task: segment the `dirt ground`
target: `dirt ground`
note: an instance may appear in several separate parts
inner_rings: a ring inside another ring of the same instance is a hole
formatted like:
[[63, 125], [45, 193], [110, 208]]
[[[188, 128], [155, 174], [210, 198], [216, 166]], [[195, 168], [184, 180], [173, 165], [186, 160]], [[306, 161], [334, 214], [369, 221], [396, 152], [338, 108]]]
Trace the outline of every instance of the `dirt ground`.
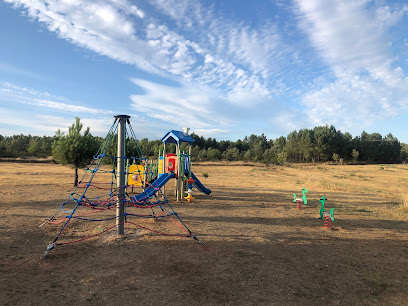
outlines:
[[[408, 165], [307, 165], [271, 166], [228, 164], [207, 164], [193, 165], [193, 171], [212, 192], [211, 197], [196, 193], [194, 203], [176, 203], [173, 195], [169, 196], [170, 202], [185, 223], [205, 245], [201, 245], [191, 238], [169, 237], [137, 231], [125, 224], [126, 238], [116, 239], [111, 231], [92, 239], [58, 247], [50, 252], [44, 259], [39, 259], [59, 230], [58, 226], [38, 226], [52, 215], [73, 189], [73, 169], [59, 165], [0, 163], [0, 305], [230, 305], [408, 305], [408, 226], [407, 191]], [[332, 230], [324, 229], [319, 214], [321, 196], [327, 197], [326, 208], [335, 208]], [[308, 188], [308, 204], [299, 211], [293, 201], [293, 192], [300, 196], [302, 187]], [[171, 221], [155, 222], [143, 221], [151, 227], [170, 228], [174, 225]], [[75, 235], [96, 229], [79, 225], [75, 229]], [[202, 172], [208, 172], [209, 178], [203, 179]]]

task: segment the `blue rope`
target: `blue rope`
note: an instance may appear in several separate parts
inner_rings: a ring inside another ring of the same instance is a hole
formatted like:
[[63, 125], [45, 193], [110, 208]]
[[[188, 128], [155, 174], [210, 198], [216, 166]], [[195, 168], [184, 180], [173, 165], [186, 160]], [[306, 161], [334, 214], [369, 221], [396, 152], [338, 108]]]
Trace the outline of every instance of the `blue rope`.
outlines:
[[[151, 173], [151, 169], [147, 162], [135, 133], [128, 119], [127, 124], [128, 128], [125, 127], [125, 138], [130, 149], [131, 157], [126, 156], [120, 157], [107, 154], [110, 147], [116, 144], [116, 137], [119, 123], [116, 117], [109, 131], [90, 164], [78, 184], [65, 202], [64, 201], [49, 221], [53, 219], [61, 210], [69, 215], [65, 216], [66, 220], [58, 234], [54, 239], [53, 244], [57, 241], [67, 227], [70, 220], [75, 219], [85, 221], [93, 221], [97, 222], [110, 221], [118, 218], [118, 216], [101, 219], [97, 219], [78, 217], [74, 215], [79, 206], [87, 206], [96, 207], [104, 205], [106, 207], [114, 206], [121, 201], [126, 202], [126, 190], [128, 186], [118, 186], [124, 188], [125, 193], [122, 199], [116, 199], [117, 183], [115, 167], [115, 162], [120, 158], [134, 162], [145, 162], [146, 168], [146, 173]], [[164, 200], [160, 200], [156, 192], [150, 199], [140, 203], [136, 201], [136, 197], [130, 197], [129, 203], [141, 206], [151, 206], [152, 215], [148, 215], [134, 214], [125, 212], [123, 215], [127, 220], [127, 216], [131, 216], [141, 218], [164, 218], [174, 215], [191, 235], [192, 233], [176, 213], [160, 189], [159, 191]], [[112, 173], [110, 187], [110, 192], [106, 195], [89, 198], [86, 195], [97, 172], [102, 173]], [[107, 159], [112, 161], [112, 170], [108, 170], [100, 169], [102, 162]], [[161, 215], [156, 215], [153, 208], [158, 208], [162, 211]], [[68, 205], [74, 205], [74, 209], [68, 210], [63, 209]], [[91, 174], [88, 182], [84, 181], [87, 174]], [[107, 196], [107, 198], [98, 203], [92, 200], [99, 200]], [[84, 188], [82, 193], [77, 192], [79, 187]], [[130, 175], [129, 171], [124, 170], [124, 175]], [[135, 207], [128, 203], [125, 207]], [[168, 208], [162, 205], [167, 204]]]
[[115, 215], [115, 217], [103, 219], [93, 219], [78, 217], [71, 217], [78, 220], [89, 221], [93, 221], [97, 222], [108, 221], [116, 219], [117, 218]]

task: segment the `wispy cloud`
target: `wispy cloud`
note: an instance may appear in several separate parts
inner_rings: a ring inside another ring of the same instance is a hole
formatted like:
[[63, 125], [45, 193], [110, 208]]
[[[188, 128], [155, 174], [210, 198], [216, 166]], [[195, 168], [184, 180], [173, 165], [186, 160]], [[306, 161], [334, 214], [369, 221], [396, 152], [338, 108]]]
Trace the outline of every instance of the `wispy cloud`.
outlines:
[[144, 93], [141, 95], [131, 95], [132, 107], [135, 111], [146, 113], [149, 117], [159, 119], [176, 125], [181, 127], [186, 125], [191, 127], [202, 128], [209, 128], [213, 126], [226, 126], [230, 120], [225, 116], [214, 110], [214, 99], [218, 99], [215, 92], [210, 94], [210, 89], [198, 85], [194, 86], [190, 83], [186, 86], [174, 87], [159, 84], [139, 79], [132, 79], [133, 83], [142, 89]]
[[[69, 128], [74, 122], [74, 117], [70, 116], [60, 116], [44, 114], [34, 114], [28, 110], [23, 109], [18, 111], [12, 109], [2, 108], [0, 105], [0, 110], [4, 116], [1, 123], [0, 130], [0, 134], [5, 135], [11, 135], [15, 134], [14, 130], [6, 127], [9, 126], [18, 127], [22, 132], [23, 134], [40, 135], [46, 135], [50, 136], [54, 135], [57, 130], [61, 130], [62, 132], [67, 133]], [[86, 117], [81, 117], [81, 122], [85, 128], [90, 126], [90, 130], [93, 135], [105, 136], [114, 119], [110, 120], [98, 118], [98, 119]]]
[[[41, 22], [63, 39], [119, 61], [135, 65], [151, 73], [165, 75], [183, 80], [196, 80], [221, 89], [227, 93], [245, 91], [265, 95], [270, 95], [267, 78], [278, 70], [278, 62], [282, 65], [283, 54], [288, 47], [283, 48], [283, 43], [277, 28], [270, 20], [258, 29], [213, 15], [210, 8], [204, 7], [197, 1], [153, 1], [149, 8], [151, 12], [157, 11], [177, 20], [181, 28], [172, 29], [160, 18], [154, 14], [148, 14], [126, 0], [112, 2], [100, 1], [86, 2], [49, 0], [51, 1], [5, 0], [25, 9], [28, 16]], [[195, 24], [194, 28], [187, 25]]]
[[[398, 2], [388, 5], [381, 1], [360, 0], [356, 1], [295, 0], [285, 4], [274, 2], [274, 9], [270, 16], [254, 23], [223, 16], [213, 5], [197, 0], [155, 0], [135, 2], [128, 0], [107, 1], [3, 0], [22, 10], [27, 17], [41, 24], [61, 38], [81, 47], [120, 62], [132, 65], [149, 73], [148, 79], [170, 80], [178, 86], [163, 85], [137, 78], [131, 80], [143, 93], [130, 95], [131, 109], [139, 113], [141, 119], [181, 126], [188, 125], [202, 131], [227, 133], [244, 121], [257, 126], [260, 121], [292, 128], [298, 126], [332, 123], [343, 129], [360, 124], [365, 127], [382, 118], [393, 116], [408, 106], [408, 81], [402, 59], [394, 53], [395, 37], [388, 34], [407, 17], [408, 6]], [[102, 116], [101, 110], [62, 99], [3, 85], [1, 95], [14, 95], [19, 103], [59, 111], [88, 113]], [[286, 16], [277, 16], [283, 12]], [[301, 118], [294, 119], [293, 114]]]
[[171, 1], [155, 0], [154, 2], [161, 12], [175, 20], [178, 27], [190, 41], [194, 41], [195, 45], [199, 46], [195, 51], [201, 55], [198, 60], [198, 73], [194, 76], [198, 80], [208, 84], [220, 86], [224, 85], [230, 91], [244, 91], [260, 93], [266, 96], [271, 93], [268, 87], [274, 83], [272, 76], [282, 71], [290, 62], [288, 54], [294, 51], [285, 41], [279, 28], [271, 19], [265, 21], [255, 28], [242, 22], [224, 18], [215, 14], [212, 7], [204, 6], [200, 1]]
[[97, 109], [76, 104], [70, 101], [67, 102], [65, 98], [63, 97], [53, 95], [47, 92], [42, 92], [29, 88], [16, 85], [9, 82], [2, 82], [0, 85], [0, 99], [11, 101], [14, 103], [20, 103], [44, 109], [46, 111], [54, 110], [66, 113], [66, 112], [78, 114], [112, 114], [112, 112], [100, 109]]
[[[296, 111], [286, 111], [273, 99], [260, 96], [245, 94], [237, 94], [232, 97], [226, 97], [217, 90], [201, 84], [189, 82], [182, 83], [177, 87], [165, 85], [139, 79], [132, 79], [133, 83], [140, 88], [142, 93], [138, 95], [131, 95], [132, 108], [139, 113], [144, 113], [148, 118], [161, 120], [174, 128], [190, 127], [194, 132], [213, 137], [223, 135], [232, 135], [237, 132], [244, 134], [258, 132], [260, 126], [270, 125], [269, 131], [276, 134], [279, 129], [289, 130], [293, 125], [285, 120], [280, 120], [280, 116], [295, 116]], [[248, 107], [248, 102], [253, 107]]]
[[88, 107], [73, 102], [63, 97], [40, 91], [30, 88], [16, 85], [9, 82], [0, 82], [0, 104], [1, 122], [0, 133], [8, 135], [11, 129], [6, 126], [17, 126], [27, 134], [42, 135], [42, 134], [53, 135], [58, 128], [66, 132], [73, 121], [75, 117], [79, 116], [84, 125], [91, 127], [91, 132], [95, 135], [104, 135], [108, 129], [114, 114], [110, 111]]
[[[143, 96], [131, 95], [133, 109], [146, 114], [149, 117], [179, 125], [189, 124], [198, 128], [214, 129], [220, 126], [231, 128], [237, 120], [224, 112], [229, 108], [230, 113], [236, 113], [244, 107], [247, 114], [255, 113], [254, 107], [273, 103], [272, 97], [285, 90], [285, 84], [281, 79], [282, 68], [290, 62], [286, 55], [292, 50], [285, 42], [276, 24], [269, 20], [255, 28], [241, 22], [217, 16], [211, 8], [198, 1], [154, 1], [142, 3], [146, 10], [136, 6], [126, 0], [110, 2], [104, 1], [81, 2], [77, 1], [5, 0], [18, 7], [24, 8], [27, 15], [43, 24], [60, 37], [80, 46], [119, 61], [133, 65], [150, 73], [175, 80], [181, 84], [182, 90], [177, 87], [163, 86], [139, 80], [132, 81], [147, 92]], [[57, 109], [68, 108], [61, 102], [48, 99], [38, 99], [26, 102]], [[156, 94], [155, 89], [166, 94]], [[153, 111], [145, 107], [146, 102]], [[189, 115], [180, 116], [181, 112]]]
[[303, 103], [307, 108], [306, 112], [314, 124], [319, 124], [330, 122], [349, 129], [352, 125], [367, 126], [378, 120], [396, 114], [406, 102], [408, 81], [400, 66], [395, 66], [395, 59], [390, 49], [391, 43], [387, 35], [391, 27], [402, 17], [406, 7], [393, 10], [389, 7], [377, 6], [370, 1], [331, 1], [316, 0], [312, 1], [297, 1], [300, 26], [307, 34], [320, 55], [330, 66], [335, 77], [334, 81], [323, 83], [321, 87], [309, 91], [303, 97]]

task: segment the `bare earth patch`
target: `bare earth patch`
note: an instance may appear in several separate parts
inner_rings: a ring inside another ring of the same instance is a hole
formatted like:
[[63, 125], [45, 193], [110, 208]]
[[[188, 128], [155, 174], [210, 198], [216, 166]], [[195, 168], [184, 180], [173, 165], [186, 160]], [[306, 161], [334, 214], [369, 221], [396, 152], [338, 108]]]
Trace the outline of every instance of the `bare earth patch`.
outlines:
[[[73, 169], [59, 165], [0, 163], [0, 305], [80, 305], [85, 304], [108, 305], [368, 305], [406, 305], [408, 300], [408, 211], [405, 199], [407, 191], [408, 165], [339, 166], [335, 165], [247, 166], [240, 164], [202, 164], [193, 166], [193, 170], [203, 183], [202, 171], [209, 173], [205, 185], [212, 190], [211, 196], [196, 194], [194, 203], [176, 203], [173, 196], [169, 195], [170, 202], [182, 219], [205, 245], [200, 245], [192, 239], [162, 236], [125, 224], [126, 238], [116, 240], [114, 232], [108, 232], [94, 239], [58, 247], [44, 259], [40, 259], [48, 244], [55, 236], [60, 228], [48, 225], [39, 228], [40, 224], [51, 216], [72, 190]], [[333, 230], [325, 230], [319, 216], [321, 196], [327, 197], [326, 208], [335, 208]], [[98, 231], [96, 224], [79, 224], [66, 234], [76, 237]], [[297, 211], [292, 193], [300, 195], [303, 187], [308, 189], [308, 205]], [[144, 224], [157, 229], [170, 229], [173, 225], [170, 220], [157, 222], [146, 220]]]

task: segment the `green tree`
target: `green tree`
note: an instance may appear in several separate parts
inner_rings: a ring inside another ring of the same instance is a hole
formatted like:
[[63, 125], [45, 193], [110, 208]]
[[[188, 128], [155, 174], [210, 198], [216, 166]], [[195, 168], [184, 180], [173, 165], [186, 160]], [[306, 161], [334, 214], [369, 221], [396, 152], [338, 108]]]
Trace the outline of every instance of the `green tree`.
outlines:
[[220, 150], [213, 148], [209, 147], [207, 151], [207, 156], [208, 160], [214, 161], [219, 160], [222, 158], [222, 154]]
[[0, 135], [0, 157], [10, 157], [11, 155], [9, 151], [8, 153], [7, 146], [7, 137]]
[[240, 159], [240, 153], [238, 148], [230, 146], [222, 154], [225, 159], [229, 161], [235, 161]]
[[287, 135], [286, 142], [286, 149], [287, 157], [290, 161], [297, 162], [295, 161], [300, 161], [300, 147], [298, 139], [298, 134], [296, 130]]
[[8, 151], [8, 155], [12, 157], [24, 157], [28, 155], [28, 151], [27, 150], [32, 137], [31, 135], [26, 136], [22, 134], [18, 135], [14, 135], [7, 138], [4, 144], [5, 144], [6, 151]]
[[283, 151], [279, 153], [278, 152], [277, 159], [278, 164], [282, 165], [286, 163], [287, 159], [287, 153], [284, 151]]
[[78, 182], [78, 168], [83, 167], [92, 159], [93, 154], [95, 154], [98, 148], [98, 142], [90, 133], [90, 129], [88, 126], [81, 136], [81, 131], [83, 126], [80, 122], [80, 118], [77, 117], [74, 124], [69, 128], [68, 135], [64, 135], [58, 130], [56, 133], [57, 140], [53, 143], [52, 150], [53, 158], [62, 165], [71, 164], [75, 169], [75, 173], [74, 186], [77, 186]]
[[353, 149], [351, 154], [353, 158], [353, 161], [356, 162], [356, 161], [359, 156], [359, 151], [358, 151], [355, 149]]
[[278, 138], [277, 138], [274, 143], [274, 146], [278, 152], [280, 152], [284, 151], [284, 150], [286, 146], [286, 137], [282, 136]]
[[255, 158], [254, 150], [252, 148], [248, 150], [247, 150], [244, 155], [244, 160], [247, 161], [253, 161]]
[[197, 157], [199, 161], [203, 161], [207, 159], [207, 150], [204, 148], [202, 149], [198, 152]]
[[198, 161], [199, 159], [199, 155], [201, 148], [199, 146], [195, 145], [194, 145], [192, 147], [191, 157], [192, 161]]
[[202, 174], [205, 179], [205, 183], [206, 185], [206, 180], [209, 176], [208, 173], [204, 172]]
[[402, 163], [406, 163], [406, 162], [408, 158], [408, 144], [401, 144], [401, 149], [400, 158]]
[[304, 129], [299, 131], [298, 135], [299, 141], [299, 149], [301, 154], [301, 158], [307, 162], [312, 155], [313, 151], [312, 140], [311, 133], [312, 131]]
[[52, 152], [52, 143], [54, 139], [52, 137], [42, 136], [44, 137], [40, 137], [34, 136], [31, 140], [27, 150], [30, 155], [37, 157], [44, 157], [51, 156]]
[[273, 148], [266, 149], [263, 155], [263, 160], [266, 165], [273, 164], [273, 163], [277, 163], [277, 152], [276, 148], [272, 147]]
[[321, 126], [315, 127], [313, 131], [314, 135], [314, 141], [315, 147], [313, 151], [314, 152], [314, 156], [317, 161], [326, 160], [330, 159], [328, 158], [333, 154], [329, 154], [330, 151], [329, 146], [329, 142], [330, 130], [328, 126], [327, 125], [325, 126]]
[[340, 155], [337, 153], [333, 153], [333, 154], [332, 158], [334, 162], [338, 163], [340, 159]]

